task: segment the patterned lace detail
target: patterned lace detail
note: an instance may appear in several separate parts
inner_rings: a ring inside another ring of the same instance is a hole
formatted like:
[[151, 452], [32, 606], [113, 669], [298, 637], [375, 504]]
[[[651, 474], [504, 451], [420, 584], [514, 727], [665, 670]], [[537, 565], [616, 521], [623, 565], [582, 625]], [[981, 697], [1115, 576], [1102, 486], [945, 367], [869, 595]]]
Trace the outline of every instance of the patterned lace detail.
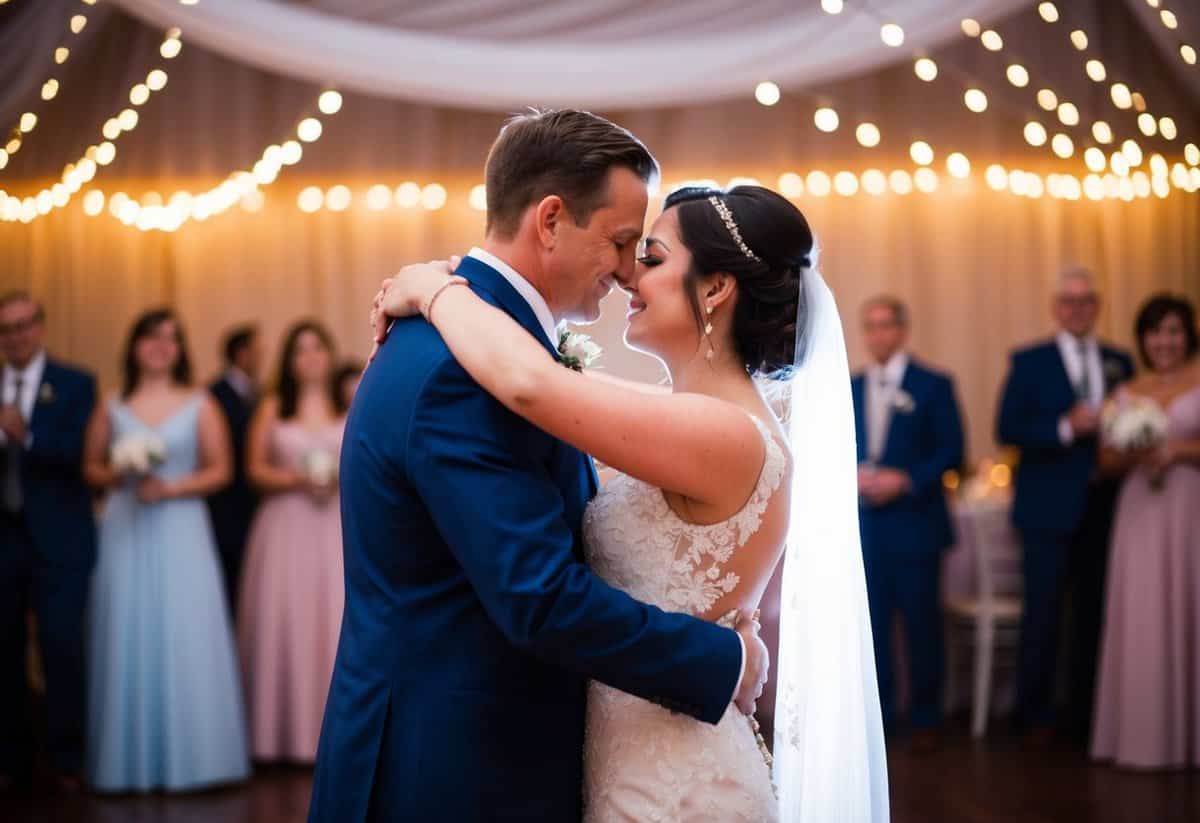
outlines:
[[[766, 823], [779, 819], [768, 764], [764, 761], [753, 723], [732, 707], [715, 727], [595, 682], [590, 687], [585, 764], [586, 823], [607, 823], [614, 820], [663, 821], [721, 820]], [[738, 549], [748, 543], [761, 526], [769, 502], [783, 481], [788, 458], [765, 424], [755, 419], [766, 445], [765, 461], [752, 495], [741, 511], [725, 522], [703, 527], [682, 521], [669, 506], [660, 489], [621, 474], [606, 484], [589, 508], [584, 521], [585, 547], [591, 565], [602, 578], [638, 599], [670, 611], [701, 614], [738, 586], [738, 576], [724, 568]]]
[[722, 570], [737, 549], [746, 544], [760, 528], [767, 506], [783, 480], [787, 464], [786, 455], [764, 423], [752, 417], [763, 436], [766, 449], [765, 461], [753, 493], [743, 509], [726, 521], [710, 525], [687, 524], [672, 509], [660, 489], [626, 475], [619, 475], [607, 483], [588, 509], [583, 524], [588, 562], [601, 577], [634, 597], [669, 611], [700, 615], [713, 607], [723, 596], [733, 592], [739, 582], [738, 574]]

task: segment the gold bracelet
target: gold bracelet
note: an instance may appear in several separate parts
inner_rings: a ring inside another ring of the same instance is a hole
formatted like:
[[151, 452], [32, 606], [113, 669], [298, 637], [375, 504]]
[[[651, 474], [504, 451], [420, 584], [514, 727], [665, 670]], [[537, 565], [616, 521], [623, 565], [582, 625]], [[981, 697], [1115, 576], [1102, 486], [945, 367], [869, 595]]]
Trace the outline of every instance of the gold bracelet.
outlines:
[[432, 322], [431, 317], [431, 313], [435, 303], [442, 294], [448, 289], [454, 286], [459, 285], [467, 286], [470, 283], [463, 277], [455, 275], [442, 284], [425, 303], [421, 310], [421, 314], [428, 322]]

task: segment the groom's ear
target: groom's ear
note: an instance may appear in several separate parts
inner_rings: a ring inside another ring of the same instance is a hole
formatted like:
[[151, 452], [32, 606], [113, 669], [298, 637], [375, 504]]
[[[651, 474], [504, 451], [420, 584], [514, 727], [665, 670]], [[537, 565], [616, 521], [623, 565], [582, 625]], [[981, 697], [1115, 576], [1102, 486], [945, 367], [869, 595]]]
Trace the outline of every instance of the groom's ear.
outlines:
[[561, 197], [557, 195], [547, 195], [534, 207], [534, 221], [540, 243], [547, 250], [553, 249], [558, 241], [560, 231], [564, 220], [569, 219], [564, 203]]

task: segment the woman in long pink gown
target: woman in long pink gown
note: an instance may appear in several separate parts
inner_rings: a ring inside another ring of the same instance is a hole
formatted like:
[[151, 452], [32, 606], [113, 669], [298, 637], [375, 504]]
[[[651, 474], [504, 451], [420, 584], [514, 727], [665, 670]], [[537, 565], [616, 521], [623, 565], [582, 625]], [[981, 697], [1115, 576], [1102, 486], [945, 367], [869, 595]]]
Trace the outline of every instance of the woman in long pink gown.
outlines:
[[1151, 300], [1138, 315], [1138, 341], [1150, 372], [1124, 389], [1121, 398], [1137, 397], [1153, 399], [1166, 413], [1170, 424], [1164, 444], [1135, 456], [1106, 449], [1103, 459], [1110, 468], [1129, 470], [1118, 502], [1108, 577], [1107, 605], [1091, 756], [1129, 768], [1158, 769], [1200, 766], [1200, 365], [1196, 364], [1197, 334], [1192, 308], [1184, 301], [1162, 296]]
[[333, 346], [327, 333], [318, 325], [306, 322], [296, 325], [286, 337], [279, 370], [278, 391], [261, 405], [251, 426], [247, 457], [249, 478], [267, 497], [258, 510], [248, 541], [238, 612], [238, 640], [245, 679], [253, 758], [263, 761], [313, 762], [336, 652], [344, 599], [340, 517], [336, 473], [344, 422], [344, 404], [333, 379]]

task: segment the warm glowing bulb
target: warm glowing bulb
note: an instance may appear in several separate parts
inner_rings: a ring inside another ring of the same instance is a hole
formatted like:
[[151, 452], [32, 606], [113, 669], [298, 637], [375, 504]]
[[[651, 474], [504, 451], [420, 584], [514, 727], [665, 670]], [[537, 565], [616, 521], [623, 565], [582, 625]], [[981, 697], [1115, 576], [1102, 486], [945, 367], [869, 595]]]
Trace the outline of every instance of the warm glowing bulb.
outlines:
[[33, 131], [37, 124], [38, 120], [37, 116], [32, 112], [26, 112], [21, 115], [18, 128], [21, 133], [29, 133]]
[[764, 106], [772, 106], [778, 103], [781, 98], [781, 93], [778, 85], [773, 82], [767, 81], [763, 81], [758, 84], [755, 89], [755, 98], [757, 102]]
[[1108, 144], [1112, 142], [1113, 138], [1113, 134], [1110, 126], [1104, 121], [1096, 121], [1092, 127], [1092, 132], [1095, 139], [1102, 144]]
[[881, 139], [880, 131], [877, 126], [872, 123], [865, 122], [858, 125], [856, 132], [856, 138], [860, 145], [864, 147], [871, 148], [877, 146]]
[[970, 163], [967, 157], [963, 153], [955, 152], [948, 156], [946, 164], [948, 172], [954, 177], [960, 179], [964, 179], [968, 177], [970, 173]]
[[1189, 65], [1196, 65], [1197, 61], [1197, 50], [1192, 46], [1186, 43], [1180, 45], [1180, 54], [1182, 59]]
[[1112, 153], [1110, 157], [1110, 168], [1115, 174], [1121, 177], [1125, 177], [1129, 174], [1130, 166], [1128, 159], [1122, 152], [1118, 151]]
[[389, 186], [381, 184], [375, 184], [367, 191], [366, 198], [366, 204], [369, 210], [374, 211], [383, 211], [391, 204], [392, 198], [392, 192]]
[[912, 177], [906, 170], [900, 169], [896, 169], [889, 175], [888, 180], [892, 191], [901, 195], [906, 195], [912, 192], [914, 187]]
[[971, 88], [966, 91], [964, 95], [964, 103], [969, 110], [976, 113], [982, 113], [988, 108], [988, 99], [985, 93], [979, 89]]
[[822, 9], [829, 14], [834, 15], [841, 13], [844, 7], [843, 0], [822, 0], [821, 5]]
[[1169, 167], [1165, 158], [1160, 153], [1153, 153], [1149, 160], [1149, 164], [1152, 176], [1163, 176], [1167, 175], [1169, 171]]
[[880, 30], [880, 36], [883, 43], [891, 47], [898, 47], [903, 44], [905, 36], [903, 29], [898, 25], [894, 23], [887, 23], [882, 26]]
[[416, 206], [420, 203], [421, 197], [421, 187], [414, 182], [408, 181], [398, 186], [395, 192], [395, 199], [398, 206], [405, 208], [411, 208]]
[[1140, 92], [1134, 91], [1131, 95], [1131, 101], [1135, 111], [1142, 112], [1146, 111], [1147, 107], [1144, 96]]
[[1151, 195], [1152, 191], [1151, 183], [1149, 177], [1143, 172], [1139, 171], [1132, 174], [1132, 180], [1136, 196], [1140, 198], [1147, 198]]
[[814, 124], [822, 132], [830, 133], [836, 131], [839, 126], [839, 117], [835, 109], [824, 107], [816, 110], [814, 114]]
[[0, 149], [0, 170], [4, 169], [7, 165], [9, 161], [9, 156], [7, 151], [3, 149]]
[[1040, 123], [1036, 121], [1029, 121], [1024, 128], [1024, 135], [1027, 142], [1032, 146], [1039, 147], [1045, 144], [1048, 138], [1047, 132], [1044, 126]]
[[914, 141], [910, 147], [910, 156], [916, 165], [926, 166], [932, 163], [934, 158], [934, 152], [931, 146], [927, 142], [921, 141]]
[[441, 208], [445, 205], [447, 198], [447, 193], [445, 188], [439, 184], [432, 183], [425, 186], [421, 192], [421, 205], [428, 210], [437, 210]]
[[75, 34], [81, 33], [87, 25], [87, 17], [81, 14], [78, 14], [71, 17], [69, 24], [70, 30]]
[[1188, 143], [1184, 149], [1184, 154], [1186, 162], [1193, 166], [1200, 166], [1200, 146], [1194, 143]]
[[1126, 84], [1118, 82], [1111, 85], [1111, 99], [1115, 106], [1122, 109], [1129, 109], [1132, 105], [1132, 98], [1130, 90]]
[[59, 88], [59, 80], [50, 77], [43, 85], [41, 92], [41, 98], [45, 101], [51, 100], [57, 95]]
[[139, 115], [135, 110], [127, 108], [122, 111], [118, 116], [117, 120], [119, 125], [123, 131], [131, 131], [138, 125], [139, 119]]
[[139, 83], [132, 87], [129, 94], [129, 100], [135, 106], [140, 106], [146, 103], [150, 96], [150, 90], [145, 84]]
[[1173, 118], [1169, 117], [1162, 117], [1159, 121], [1159, 131], [1163, 138], [1170, 140], [1174, 140], [1177, 136], [1177, 128]]
[[932, 194], [937, 190], [939, 183], [938, 175], [931, 168], [919, 168], [914, 174], [914, 181], [916, 189], [921, 192], [927, 194]]
[[83, 202], [83, 207], [86, 214], [90, 216], [97, 216], [103, 211], [105, 203], [105, 197], [102, 191], [96, 190], [91, 190], [84, 195]]
[[846, 197], [852, 196], [858, 192], [859, 186], [859, 182], [857, 176], [851, 172], [847, 171], [842, 171], [837, 173], [834, 179], [834, 189], [840, 195]]
[[173, 59], [178, 56], [182, 49], [182, 42], [178, 39], [171, 38], [163, 41], [160, 47], [160, 54], [165, 59]]
[[1003, 47], [1003, 41], [1000, 35], [995, 30], [988, 30], [983, 32], [980, 38], [982, 45], [990, 51], [1000, 51]]
[[985, 175], [986, 180], [989, 187], [996, 191], [1002, 191], [1007, 188], [1008, 182], [1008, 174], [1004, 167], [998, 164], [992, 164], [987, 169]]
[[318, 99], [318, 108], [323, 114], [330, 115], [336, 114], [342, 108], [343, 100], [342, 96], [337, 90], [329, 90], [322, 93]]
[[1166, 28], [1173, 30], [1177, 29], [1178, 25], [1177, 19], [1173, 12], [1164, 9], [1159, 13], [1163, 24]]
[[152, 91], [159, 91], [165, 87], [168, 81], [168, 76], [166, 72], [160, 69], [154, 69], [148, 75], [146, 81], [147, 87]]
[[938, 72], [938, 68], [936, 62], [929, 58], [919, 58], [914, 65], [914, 70], [917, 77], [926, 82], [930, 82], [937, 78]]
[[1064, 125], [1070, 126], [1074, 126], [1078, 125], [1080, 118], [1078, 110], [1076, 106], [1069, 102], [1064, 102], [1059, 105], [1057, 112], [1060, 120]]
[[804, 191], [803, 179], [797, 174], [793, 172], [788, 172], [781, 175], [778, 181], [778, 190], [786, 197], [794, 199], [802, 196]]
[[1090, 79], [1097, 83], [1102, 82], [1106, 79], [1107, 73], [1104, 65], [1100, 60], [1092, 59], [1087, 62], [1086, 67], [1086, 71]]
[[302, 147], [298, 141], [294, 140], [288, 140], [281, 146], [279, 154], [279, 162], [286, 166], [294, 165], [299, 162], [302, 157], [303, 151]]
[[1038, 91], [1037, 96], [1037, 102], [1045, 111], [1053, 111], [1057, 109], [1058, 105], [1058, 97], [1051, 89], [1045, 88]]
[[1122, 153], [1128, 161], [1131, 168], [1139, 166], [1144, 161], [1143, 153], [1139, 145], [1131, 139], [1125, 141], [1122, 145]]
[[961, 25], [962, 31], [966, 36], [974, 38], [980, 36], [982, 29], [981, 25], [974, 19], [967, 18], [967, 19], [962, 20]]
[[1025, 67], [1019, 64], [1013, 64], [1008, 66], [1006, 73], [1009, 81], [1013, 86], [1020, 88], [1026, 87], [1029, 83], [1029, 74]]
[[1054, 153], [1061, 158], [1066, 159], [1072, 156], [1074, 152], [1074, 146], [1073, 142], [1069, 136], [1065, 134], [1059, 133], [1054, 136], [1051, 141], [1051, 146]]
[[60, 65], [66, 62], [70, 54], [70, 50], [65, 47], [59, 47], [55, 49], [54, 60], [56, 64]]
[[832, 189], [832, 183], [829, 177], [825, 172], [819, 171], [813, 171], [808, 174], [806, 178], [806, 188], [808, 192], [817, 197], [823, 197], [828, 195]]
[[1059, 13], [1057, 8], [1053, 2], [1043, 2], [1039, 4], [1038, 9], [1042, 19], [1049, 23], [1053, 23], [1059, 21]]
[[1096, 147], [1089, 147], [1084, 154], [1085, 163], [1090, 170], [1097, 173], [1102, 172], [1107, 168], [1107, 159], [1103, 151]]
[[323, 203], [324, 197], [321, 189], [315, 186], [310, 186], [303, 189], [300, 193], [298, 199], [298, 205], [301, 210], [306, 213], [313, 213], [319, 210]]
[[350, 205], [352, 198], [351, 192], [347, 186], [339, 184], [332, 187], [325, 193], [325, 205], [329, 210], [337, 212], [345, 211]]
[[1088, 38], [1085, 32], [1081, 30], [1075, 30], [1071, 32], [1070, 37], [1072, 43], [1078, 51], [1085, 51], [1088, 47]]
[[468, 203], [471, 208], [477, 211], [486, 211], [487, 203], [486, 188], [484, 184], [476, 184], [470, 191], [468, 197]]
[[115, 158], [116, 152], [115, 146], [112, 142], [106, 141], [97, 146], [95, 161], [98, 165], [106, 166], [112, 163]]
[[885, 194], [888, 187], [888, 183], [886, 175], [880, 169], [869, 169], [864, 171], [861, 177], [861, 186], [862, 190], [871, 195], [878, 196]]
[[322, 133], [322, 125], [320, 121], [312, 117], [303, 119], [298, 125], [297, 130], [297, 135], [302, 142], [313, 142], [319, 139]]
[[1157, 133], [1158, 127], [1157, 121], [1154, 116], [1148, 113], [1141, 113], [1136, 120], [1140, 131], [1147, 137], [1152, 137]]

